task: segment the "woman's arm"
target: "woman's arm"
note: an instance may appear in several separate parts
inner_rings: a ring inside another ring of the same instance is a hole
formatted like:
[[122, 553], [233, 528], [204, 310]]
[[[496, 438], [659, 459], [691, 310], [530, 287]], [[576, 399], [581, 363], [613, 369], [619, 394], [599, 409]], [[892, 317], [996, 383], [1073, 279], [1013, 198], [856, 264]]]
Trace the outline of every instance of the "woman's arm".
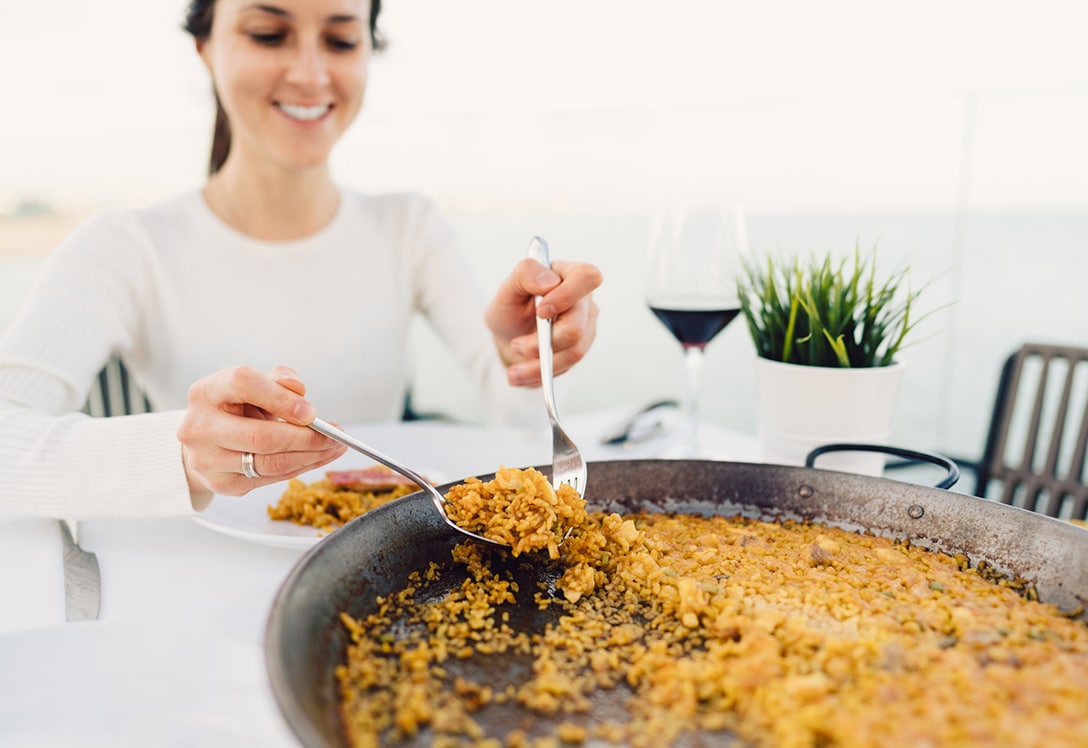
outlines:
[[524, 388], [540, 382], [533, 294], [545, 294], [545, 312], [559, 315], [553, 330], [556, 372], [565, 371], [584, 356], [594, 336], [597, 311], [590, 294], [600, 283], [600, 274], [595, 267], [581, 263], [557, 261], [551, 271], [530, 260], [518, 261], [511, 275], [503, 281], [490, 307], [485, 307], [486, 296], [469, 260], [460, 248], [449, 224], [433, 204], [419, 196], [411, 196], [401, 206], [401, 252], [404, 259], [409, 292], [415, 296], [415, 307], [427, 317], [451, 351], [479, 384], [490, 419], [510, 424], [546, 426], [545, 410], [538, 394]]
[[129, 290], [146, 288], [143, 264], [137, 261], [140, 238], [133, 222], [118, 214], [101, 214], [82, 225], [52, 253], [18, 314], [0, 338], [0, 514], [68, 517], [177, 514], [192, 511], [175, 433], [181, 413], [162, 413], [120, 418], [92, 418], [81, 412], [94, 376], [113, 352], [129, 349], [137, 333], [139, 300]]

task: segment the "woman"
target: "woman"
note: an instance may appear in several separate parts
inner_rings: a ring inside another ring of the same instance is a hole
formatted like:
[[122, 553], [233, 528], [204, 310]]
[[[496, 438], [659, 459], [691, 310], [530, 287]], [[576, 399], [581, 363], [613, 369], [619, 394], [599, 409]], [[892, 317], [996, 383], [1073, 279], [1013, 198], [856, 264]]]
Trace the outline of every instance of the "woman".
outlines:
[[[219, 106], [210, 175], [203, 189], [140, 210], [104, 212], [86, 223], [51, 254], [35, 290], [0, 342], [0, 509], [3, 513], [66, 516], [179, 514], [205, 508], [213, 493], [236, 495], [322, 466], [341, 455], [344, 449], [305, 427], [317, 414], [340, 423], [397, 417], [406, 388], [406, 335], [412, 314], [423, 313], [481, 385], [493, 413], [509, 415], [526, 412], [525, 387], [540, 383], [533, 296], [542, 295], [539, 314], [554, 317], [555, 371], [563, 372], [583, 357], [594, 336], [597, 311], [590, 295], [602, 280], [596, 267], [557, 261], [550, 270], [530, 260], [519, 262], [483, 310], [467, 264], [454, 247], [449, 228], [432, 204], [415, 194], [370, 196], [340, 188], [329, 175], [329, 151], [357, 116], [364, 98], [368, 60], [377, 42], [378, 0], [283, 0], [255, 4], [242, 0], [193, 0], [185, 24], [211, 77]], [[94, 420], [79, 413], [95, 373], [111, 354], [119, 354], [147, 393], [156, 413]]]

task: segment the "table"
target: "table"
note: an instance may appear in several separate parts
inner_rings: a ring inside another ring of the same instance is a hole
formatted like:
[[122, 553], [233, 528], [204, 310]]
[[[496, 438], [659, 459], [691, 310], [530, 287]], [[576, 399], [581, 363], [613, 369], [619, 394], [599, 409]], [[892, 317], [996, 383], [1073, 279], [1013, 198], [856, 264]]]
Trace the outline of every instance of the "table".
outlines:
[[[0, 520], [0, 745], [37, 746], [298, 746], [273, 699], [266, 678], [262, 646], [266, 619], [276, 591], [305, 550], [263, 546], [209, 530], [188, 517], [161, 519], [101, 519], [81, 522], [80, 545], [98, 556], [102, 581], [100, 620], [65, 624], [61, 540], [55, 521], [44, 519]], [[441, 471], [452, 478], [493, 472], [500, 465], [538, 465], [550, 463], [550, 434], [422, 421], [349, 427], [350, 432], [394, 458]], [[589, 461], [654, 457], [676, 439], [676, 431], [629, 448], [602, 445], [600, 435], [631, 411], [613, 410], [570, 417], [564, 424]], [[706, 424], [703, 439], [730, 460], [756, 461], [758, 450], [753, 437]]]

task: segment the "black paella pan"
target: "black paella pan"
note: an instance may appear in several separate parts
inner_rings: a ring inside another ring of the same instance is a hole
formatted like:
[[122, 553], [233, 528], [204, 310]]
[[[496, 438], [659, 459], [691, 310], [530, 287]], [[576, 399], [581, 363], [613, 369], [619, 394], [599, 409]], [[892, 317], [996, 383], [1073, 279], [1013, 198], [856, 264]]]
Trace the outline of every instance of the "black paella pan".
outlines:
[[[1041, 600], [1071, 611], [1088, 603], [1088, 532], [1064, 522], [1018, 508], [944, 490], [886, 479], [811, 468], [692, 460], [633, 460], [590, 463], [586, 499], [591, 509], [620, 512], [657, 511], [811, 520], [897, 539], [941, 551], [966, 554], [974, 565], [983, 560], [1000, 572], [1022, 578], [1035, 587]], [[449, 529], [426, 494], [417, 493], [381, 507], [345, 525], [305, 554], [285, 580], [272, 605], [266, 633], [266, 659], [272, 690], [285, 719], [305, 747], [347, 746], [340, 722], [335, 668], [342, 663], [350, 637], [338, 617], [342, 610], [358, 619], [374, 611], [376, 597], [400, 590], [411, 572], [449, 561], [451, 548], [463, 539]], [[526, 611], [522, 626], [543, 626], [536, 613]], [[499, 726], [511, 716], [498, 711], [483, 718]], [[502, 672], [487, 675], [500, 682]]]

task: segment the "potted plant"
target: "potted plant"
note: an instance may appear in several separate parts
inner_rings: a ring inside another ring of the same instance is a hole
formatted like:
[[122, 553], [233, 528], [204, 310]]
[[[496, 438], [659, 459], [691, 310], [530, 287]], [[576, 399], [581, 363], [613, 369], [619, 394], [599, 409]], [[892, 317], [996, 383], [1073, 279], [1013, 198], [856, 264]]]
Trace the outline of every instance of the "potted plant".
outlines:
[[[897, 355], [918, 321], [913, 314], [920, 289], [911, 289], [906, 267], [882, 276], [877, 273], [874, 251], [865, 257], [856, 246], [852, 259], [833, 260], [830, 256], [810, 258], [772, 256], [745, 261], [738, 283], [739, 302], [756, 350], [757, 424], [764, 460], [785, 464], [802, 464], [812, 448], [829, 443], [885, 443], [890, 433], [904, 365]], [[884, 456], [873, 452], [830, 453], [819, 466], [871, 474], [883, 473]]]

